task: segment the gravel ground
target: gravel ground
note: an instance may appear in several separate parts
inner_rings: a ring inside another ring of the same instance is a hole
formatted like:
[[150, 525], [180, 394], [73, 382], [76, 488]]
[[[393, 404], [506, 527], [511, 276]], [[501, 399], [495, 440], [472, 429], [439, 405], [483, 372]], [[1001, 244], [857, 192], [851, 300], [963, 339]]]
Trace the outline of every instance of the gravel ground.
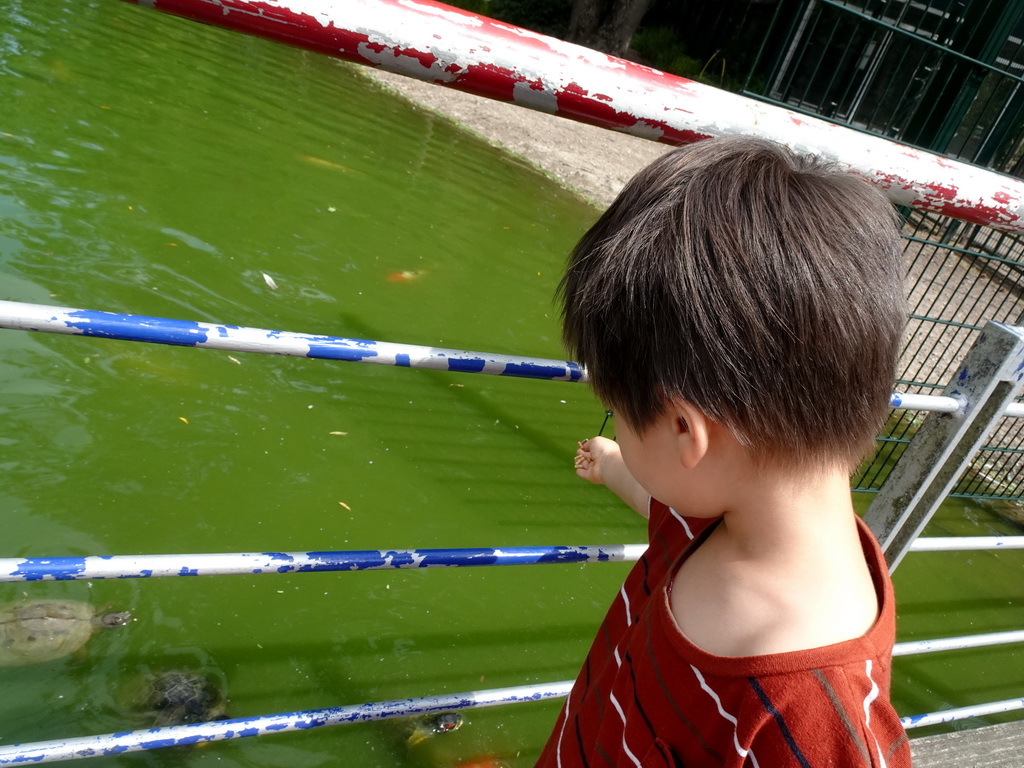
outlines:
[[622, 187], [635, 173], [671, 147], [666, 145], [600, 128], [378, 70], [365, 69], [369, 75], [412, 102], [441, 114], [482, 137], [492, 144], [514, 153], [601, 209], [607, 207]]

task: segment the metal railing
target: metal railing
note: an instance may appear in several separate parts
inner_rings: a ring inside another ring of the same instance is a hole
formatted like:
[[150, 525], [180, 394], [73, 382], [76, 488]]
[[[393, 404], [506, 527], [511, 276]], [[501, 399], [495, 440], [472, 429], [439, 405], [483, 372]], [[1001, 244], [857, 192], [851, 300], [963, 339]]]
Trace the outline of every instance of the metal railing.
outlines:
[[[998, 418], [1024, 415], [1013, 403], [1024, 368], [1024, 329], [991, 323], [941, 396], [893, 394], [893, 407], [935, 411], [912, 441], [864, 518], [877, 534], [893, 570], [908, 551], [939, 552], [986, 549], [1024, 549], [1024, 537], [917, 537], [980, 442]], [[636, 561], [647, 545], [635, 545], [348, 551], [13, 558], [0, 559], [0, 582], [12, 582], [360, 571], [365, 570]], [[0, 747], [0, 765], [50, 762], [240, 738], [270, 733], [565, 697], [573, 681], [558, 681], [544, 684], [371, 703]], [[317, 354], [302, 334], [0, 301], [0, 327], [236, 351], [318, 357], [355, 363], [374, 359], [360, 354]], [[521, 375], [572, 382], [585, 380], [585, 371], [573, 363], [514, 356], [517, 368], [531, 373], [510, 373], [505, 365], [442, 365], [429, 362], [425, 367], [493, 375]], [[903, 656], [1024, 642], [1024, 630], [898, 643], [892, 655]], [[900, 721], [909, 729], [1024, 709], [1024, 697], [906, 717]], [[367, 349], [384, 343], [315, 336], [323, 347]], [[494, 355], [445, 350], [438, 360], [493, 359]], [[555, 376], [533, 376], [537, 370], [550, 372], [561, 365]], [[383, 363], [394, 365], [396, 352]]]
[[1024, 48], [1024, 6], [1002, 0], [968, 0], [956, 3], [927, 0], [911, 3], [904, 0], [780, 0], [765, 35], [765, 41], [747, 73], [745, 94], [821, 116], [834, 122], [976, 164], [1017, 174], [1021, 168], [1022, 119], [1024, 115]]
[[[908, 295], [911, 311], [897, 386], [910, 393], [932, 395], [941, 391], [972, 343], [978, 338], [987, 319], [1015, 326], [1024, 319], [1024, 262], [1018, 261], [1024, 250], [1016, 245], [1019, 238], [945, 217], [934, 217], [911, 211], [903, 232], [908, 276]], [[967, 466], [950, 493], [954, 497], [1016, 501], [1024, 498], [1024, 424], [1007, 422], [998, 426]], [[877, 454], [856, 474], [853, 484], [856, 491], [877, 493], [887, 474], [921, 424], [918, 415], [907, 411], [893, 414], [879, 440]]]

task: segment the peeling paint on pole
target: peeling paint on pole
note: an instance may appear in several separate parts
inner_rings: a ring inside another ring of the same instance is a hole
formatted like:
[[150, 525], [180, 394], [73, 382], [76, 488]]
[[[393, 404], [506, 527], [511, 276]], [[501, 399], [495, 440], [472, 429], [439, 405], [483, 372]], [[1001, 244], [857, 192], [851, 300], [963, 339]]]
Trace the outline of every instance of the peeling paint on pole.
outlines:
[[824, 156], [881, 187], [893, 202], [1011, 231], [1024, 231], [1024, 182], [747, 98], [427, 0], [127, 0], [165, 12], [243, 32], [529, 108], [672, 144], [683, 144], [726, 135], [760, 136], [804, 153]]
[[0, 745], [0, 766], [45, 763], [104, 756], [156, 749], [192, 746], [204, 743], [322, 727], [496, 706], [564, 698], [572, 687], [572, 681], [555, 682], [388, 701], [210, 722], [197, 723], [24, 744]]
[[[408, 368], [418, 368], [572, 382], [588, 382], [587, 373], [578, 363], [560, 360], [458, 350], [329, 336], [314, 336], [283, 331], [127, 314], [58, 307], [0, 300], [0, 328], [87, 336], [201, 348], [370, 363]], [[894, 392], [889, 400], [892, 408], [948, 413], [957, 413], [963, 404], [951, 397]], [[1010, 404], [1003, 414], [1008, 417], [1024, 417], [1024, 405]]]
[[167, 577], [339, 572], [374, 570], [529, 565], [572, 564], [603, 562], [636, 562], [647, 548], [642, 544], [619, 545], [370, 550], [244, 553], [131, 555], [18, 558], [0, 558], [0, 582], [23, 582]]
[[579, 364], [569, 361], [450, 349], [330, 336], [304, 334], [239, 326], [5, 301], [0, 301], [0, 328], [86, 336], [230, 351], [249, 352], [448, 371], [574, 382], [586, 382], [586, 373]]

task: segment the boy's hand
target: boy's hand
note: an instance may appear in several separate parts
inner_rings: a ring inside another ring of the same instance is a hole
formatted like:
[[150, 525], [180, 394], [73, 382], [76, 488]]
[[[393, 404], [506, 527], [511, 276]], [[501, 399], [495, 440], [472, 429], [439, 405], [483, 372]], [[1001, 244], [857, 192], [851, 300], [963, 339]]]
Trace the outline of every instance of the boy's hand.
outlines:
[[605, 472], [610, 464], [621, 464], [621, 456], [618, 444], [611, 440], [601, 437], [595, 437], [579, 442], [575, 458], [575, 467], [577, 476], [590, 482], [601, 485], [606, 485], [606, 477]]
[[603, 437], [597, 436], [578, 443], [574, 464], [577, 476], [594, 484], [605, 485], [642, 516], [646, 518], [649, 514], [649, 495], [631, 474], [623, 461], [618, 443]]

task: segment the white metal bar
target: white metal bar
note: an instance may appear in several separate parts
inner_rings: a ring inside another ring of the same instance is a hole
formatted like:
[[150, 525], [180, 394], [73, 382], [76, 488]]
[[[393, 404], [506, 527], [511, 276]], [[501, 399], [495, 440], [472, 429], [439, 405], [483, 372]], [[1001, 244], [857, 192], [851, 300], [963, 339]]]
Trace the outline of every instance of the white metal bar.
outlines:
[[1005, 549], [1024, 549], [1024, 536], [1008, 536], [1004, 537], [996, 536], [971, 536], [969, 537], [928, 537], [915, 539], [910, 547], [910, 551], [917, 552], [994, 550]]
[[36, 764], [111, 755], [177, 746], [189, 746], [202, 743], [351, 723], [462, 710], [566, 697], [574, 681], [558, 682], [389, 701], [201, 723], [14, 745], [0, 746], [0, 765]]
[[[956, 413], [964, 406], [960, 401], [952, 397], [907, 393], [894, 392], [890, 399], [890, 407], [908, 410], [918, 410], [945, 413]], [[1021, 408], [1021, 415], [1024, 415], [1024, 408]]]
[[[566, 697], [574, 681], [559, 682], [399, 700], [192, 724], [38, 742], [0, 746], [0, 765], [39, 764], [173, 747], [192, 746], [197, 744], [358, 722], [375, 721], [399, 717], [416, 716]], [[906, 717], [900, 721], [907, 730], [988, 715], [1024, 709], [1024, 697]]]
[[[397, 366], [581, 382], [587, 382], [586, 370], [574, 362], [550, 359], [429, 347], [425, 346], [298, 333], [204, 322], [6, 301], [0, 301], [0, 328], [60, 334], [77, 335], [231, 351], [261, 353], [370, 363]], [[964, 404], [954, 397], [895, 392], [890, 397], [890, 407], [942, 413], [957, 413]], [[1024, 405], [1014, 404], [1007, 409], [1006, 416], [1024, 416]]]
[[638, 560], [647, 547], [642, 544], [621, 545], [508, 547], [500, 548], [461, 548], [288, 552], [137, 555], [17, 558], [0, 558], [0, 582], [18, 582], [227, 575], [250, 575], [290, 573], [481, 566], [535, 565], [599, 562], [630, 562]]
[[966, 636], [934, 639], [896, 643], [893, 650], [893, 657], [923, 654], [928, 653], [1024, 642], [1024, 630], [1010, 631]]
[[304, 334], [222, 324], [40, 305], [0, 300], [0, 328], [148, 342], [179, 346], [369, 363], [393, 366], [577, 382], [586, 380], [585, 372], [573, 362], [329, 336]]
[[957, 721], [973, 717], [978, 717], [1024, 709], [1024, 697], [940, 711], [909, 717], [901, 718], [902, 725], [907, 730]]

